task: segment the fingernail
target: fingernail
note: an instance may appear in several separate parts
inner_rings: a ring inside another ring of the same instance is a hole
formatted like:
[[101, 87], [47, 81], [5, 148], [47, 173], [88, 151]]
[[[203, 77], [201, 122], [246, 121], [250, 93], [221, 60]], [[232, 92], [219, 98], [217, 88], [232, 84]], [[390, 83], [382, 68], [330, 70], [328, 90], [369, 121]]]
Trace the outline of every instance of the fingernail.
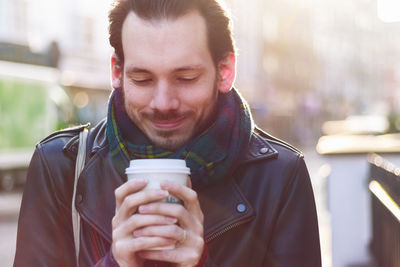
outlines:
[[139, 184], [143, 184], [147, 182], [145, 179], [137, 178], [139, 179], [134, 179], [134, 183]]
[[160, 184], [163, 188], [167, 188], [170, 187], [171, 184], [170, 181], [166, 180], [162, 181]]
[[168, 217], [166, 218], [167, 222], [174, 224], [177, 223], [178, 220], [176, 218], [170, 217]]
[[157, 192], [156, 192], [158, 196], [160, 196], [165, 197], [169, 195], [169, 192], [165, 190], [157, 190]]

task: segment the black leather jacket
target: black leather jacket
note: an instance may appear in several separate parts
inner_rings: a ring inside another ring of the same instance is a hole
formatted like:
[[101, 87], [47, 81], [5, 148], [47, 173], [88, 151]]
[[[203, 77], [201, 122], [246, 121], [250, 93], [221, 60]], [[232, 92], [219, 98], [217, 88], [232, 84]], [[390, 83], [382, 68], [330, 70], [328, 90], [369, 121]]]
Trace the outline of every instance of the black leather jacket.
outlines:
[[[284, 143], [256, 129], [253, 135], [250, 147], [237, 166], [233, 176], [218, 184], [198, 192], [201, 207], [205, 216], [205, 238], [208, 249], [208, 255], [205, 266], [244, 266], [321, 267], [319, 238], [316, 212], [313, 194], [308, 173], [301, 153]], [[71, 207], [75, 162], [78, 145], [78, 134], [81, 128], [75, 128], [61, 131], [51, 135], [38, 144], [30, 165], [20, 213], [17, 240], [17, 247], [14, 266], [69, 266], [76, 266], [71, 217]], [[105, 131], [104, 121], [90, 131], [88, 143], [87, 163], [80, 177], [77, 189], [76, 206], [81, 216], [80, 266], [116, 266], [110, 253], [112, 231], [111, 222], [115, 212], [114, 190], [124, 182], [112, 166]]]

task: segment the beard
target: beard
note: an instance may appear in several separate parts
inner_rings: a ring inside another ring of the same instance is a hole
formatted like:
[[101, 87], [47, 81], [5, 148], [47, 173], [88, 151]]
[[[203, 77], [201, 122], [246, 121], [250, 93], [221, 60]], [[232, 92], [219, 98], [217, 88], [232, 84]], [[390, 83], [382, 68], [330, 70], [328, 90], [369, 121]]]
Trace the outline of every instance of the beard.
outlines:
[[143, 121], [173, 121], [178, 120], [181, 118], [185, 118], [185, 120], [196, 120], [196, 115], [195, 111], [191, 110], [183, 112], [180, 112], [173, 110], [165, 112], [161, 112], [157, 110], [142, 112], [140, 119], [133, 111], [133, 109], [126, 100], [123, 88], [121, 88], [125, 111], [128, 115], [130, 119], [142, 132], [151, 142], [154, 146], [170, 151], [176, 151], [183, 146], [201, 134], [210, 127], [217, 117], [217, 106], [219, 95], [216, 83], [215, 82], [213, 92], [213, 103], [210, 103], [211, 107], [205, 117], [197, 118], [196, 123], [193, 123], [191, 127], [180, 127], [176, 129], [170, 130], [157, 129], [153, 128], [150, 130], [146, 130]]

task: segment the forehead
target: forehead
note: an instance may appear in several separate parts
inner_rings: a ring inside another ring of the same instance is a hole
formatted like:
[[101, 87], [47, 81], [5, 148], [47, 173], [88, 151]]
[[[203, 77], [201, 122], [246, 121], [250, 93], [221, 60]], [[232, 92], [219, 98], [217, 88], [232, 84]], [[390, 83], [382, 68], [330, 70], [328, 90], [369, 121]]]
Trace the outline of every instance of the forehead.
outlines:
[[130, 12], [123, 25], [122, 32], [122, 42], [124, 53], [125, 65], [133, 65], [134, 67], [149, 68], [169, 68], [171, 67], [178, 68], [186, 64], [190, 65], [207, 64], [212, 61], [207, 40], [207, 30], [204, 18], [196, 11], [191, 11], [179, 17], [174, 19], [143, 20], [134, 13]]

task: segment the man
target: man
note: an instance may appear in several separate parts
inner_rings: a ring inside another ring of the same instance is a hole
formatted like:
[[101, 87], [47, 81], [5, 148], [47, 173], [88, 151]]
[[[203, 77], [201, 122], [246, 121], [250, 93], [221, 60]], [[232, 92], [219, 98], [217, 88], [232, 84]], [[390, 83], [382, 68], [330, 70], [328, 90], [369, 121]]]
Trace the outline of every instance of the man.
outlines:
[[[301, 153], [290, 146], [266, 134], [254, 126], [248, 106], [232, 86], [235, 78], [235, 52], [230, 30], [230, 21], [221, 7], [215, 0], [118, 0], [110, 13], [110, 42], [115, 50], [111, 62], [113, 92], [110, 99], [107, 119], [91, 130], [88, 139], [86, 165], [80, 176], [77, 188], [75, 205], [81, 217], [79, 266], [308, 266], [320, 266], [320, 252], [317, 221], [313, 195], [307, 170]], [[74, 128], [55, 133], [38, 144], [30, 166], [20, 214], [15, 266], [76, 266], [70, 207], [79, 129]], [[160, 190], [143, 190], [147, 179], [126, 181], [124, 170], [132, 158], [184, 158], [191, 170], [191, 177], [187, 187], [165, 182]], [[177, 195], [184, 205], [158, 202], [169, 194]], [[152, 248], [165, 246], [175, 244], [175, 250], [152, 250]]]

